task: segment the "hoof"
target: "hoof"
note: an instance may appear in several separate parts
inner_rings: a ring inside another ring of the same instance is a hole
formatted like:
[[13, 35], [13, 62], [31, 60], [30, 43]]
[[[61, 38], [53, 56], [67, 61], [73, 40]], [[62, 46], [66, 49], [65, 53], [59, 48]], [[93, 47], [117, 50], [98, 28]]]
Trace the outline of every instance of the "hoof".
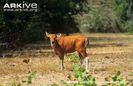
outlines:
[[86, 70], [87, 74], [89, 71], [90, 70]]

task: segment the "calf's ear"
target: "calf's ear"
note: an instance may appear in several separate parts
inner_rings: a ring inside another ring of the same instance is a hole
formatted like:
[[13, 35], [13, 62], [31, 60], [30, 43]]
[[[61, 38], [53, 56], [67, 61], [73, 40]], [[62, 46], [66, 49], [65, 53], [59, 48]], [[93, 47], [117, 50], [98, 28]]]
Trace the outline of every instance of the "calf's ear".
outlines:
[[45, 32], [46, 36], [49, 37], [49, 33], [47, 32]]
[[62, 34], [60, 33], [58, 34], [56, 34], [56, 39], [59, 39], [60, 38]]

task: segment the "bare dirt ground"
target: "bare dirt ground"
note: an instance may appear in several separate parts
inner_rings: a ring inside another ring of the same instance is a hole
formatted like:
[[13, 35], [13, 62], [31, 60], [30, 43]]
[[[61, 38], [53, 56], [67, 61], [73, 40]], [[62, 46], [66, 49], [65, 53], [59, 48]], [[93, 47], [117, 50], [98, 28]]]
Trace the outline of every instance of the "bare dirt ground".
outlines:
[[[46, 43], [38, 42], [40, 43], [32, 44], [28, 44], [24, 46], [24, 47], [15, 51], [6, 51], [1, 54], [0, 61], [0, 84], [5, 84], [8, 86], [10, 86], [10, 82], [11, 84], [16, 78], [21, 81], [25, 81], [29, 70], [31, 71], [35, 71], [37, 72], [37, 76], [35, 80], [33, 81], [32, 86], [43, 86], [44, 84], [48, 84], [45, 86], [47, 86], [54, 82], [59, 83], [61, 79], [62, 80], [67, 80], [67, 76], [71, 73], [72, 73], [73, 67], [73, 63], [68, 60], [68, 58], [72, 55], [69, 55], [69, 54], [65, 56], [65, 63], [66, 69], [62, 71], [60, 70], [59, 65], [59, 58], [54, 54], [52, 49], [47, 47]], [[129, 80], [133, 80], [133, 76], [130, 76], [130, 73], [133, 72], [133, 35], [125, 34], [92, 34], [88, 33], [90, 34], [84, 34], [90, 38], [90, 44], [87, 49], [87, 52], [90, 53], [90, 74], [92, 74], [92, 76], [96, 77], [97, 82], [102, 83], [103, 83], [104, 79], [106, 78], [111, 79], [109, 78], [118, 71], [121, 71], [122, 77]], [[27, 64], [26, 65], [25, 60], [27, 60], [30, 59], [29, 63]]]

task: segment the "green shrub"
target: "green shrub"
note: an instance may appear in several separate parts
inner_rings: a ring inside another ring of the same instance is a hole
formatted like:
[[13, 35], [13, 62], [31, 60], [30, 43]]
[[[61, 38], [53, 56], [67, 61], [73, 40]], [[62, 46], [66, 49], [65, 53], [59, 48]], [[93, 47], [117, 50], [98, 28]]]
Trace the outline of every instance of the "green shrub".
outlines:
[[133, 33], [133, 20], [131, 21], [126, 21], [128, 22], [124, 23], [123, 28], [129, 32], [129, 33]]

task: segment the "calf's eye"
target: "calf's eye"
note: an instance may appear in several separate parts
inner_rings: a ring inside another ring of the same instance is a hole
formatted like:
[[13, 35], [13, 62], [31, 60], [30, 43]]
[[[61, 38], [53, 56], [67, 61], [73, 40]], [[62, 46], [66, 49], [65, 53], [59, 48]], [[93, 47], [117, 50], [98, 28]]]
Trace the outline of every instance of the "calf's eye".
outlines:
[[54, 44], [56, 42], [52, 41], [51, 43]]

